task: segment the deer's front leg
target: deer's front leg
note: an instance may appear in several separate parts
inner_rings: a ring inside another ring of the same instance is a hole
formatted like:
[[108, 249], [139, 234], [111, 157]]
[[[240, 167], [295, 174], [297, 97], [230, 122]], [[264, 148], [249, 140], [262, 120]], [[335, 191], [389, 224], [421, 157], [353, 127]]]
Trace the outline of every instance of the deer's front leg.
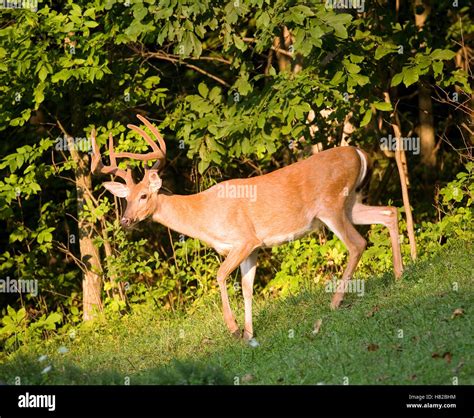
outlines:
[[246, 258], [240, 265], [242, 280], [242, 291], [244, 299], [245, 313], [245, 323], [243, 337], [247, 342], [253, 339], [252, 309], [253, 286], [256, 270], [258, 250], [256, 250]]
[[238, 267], [252, 252], [255, 247], [256, 246], [247, 244], [244, 246], [233, 248], [229, 253], [219, 268], [217, 275], [217, 280], [219, 285], [221, 296], [224, 320], [230, 332], [236, 337], [240, 337], [240, 332], [231, 309], [227, 289], [226, 282], [227, 276]]

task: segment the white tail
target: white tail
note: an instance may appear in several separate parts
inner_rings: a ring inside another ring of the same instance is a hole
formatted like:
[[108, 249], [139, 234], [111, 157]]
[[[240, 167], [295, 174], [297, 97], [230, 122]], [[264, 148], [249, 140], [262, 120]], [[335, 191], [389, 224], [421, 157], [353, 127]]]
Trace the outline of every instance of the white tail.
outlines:
[[366, 242], [353, 225], [382, 224], [388, 228], [392, 247], [395, 276], [399, 279], [403, 270], [399, 241], [397, 213], [396, 207], [363, 206], [358, 197], [358, 189], [366, 178], [369, 166], [368, 156], [365, 152], [350, 146], [330, 149], [265, 175], [244, 179], [234, 179], [220, 183], [203, 192], [192, 195], [171, 195], [160, 193], [161, 183], [156, 164], [152, 169], [148, 170], [140, 183], [134, 184], [130, 175], [117, 169], [115, 158], [120, 157], [138, 158], [142, 160], [157, 159], [162, 163], [166, 153], [166, 147], [158, 131], [145, 118], [138, 116], [150, 129], [160, 142], [161, 149], [139, 128], [129, 125], [133, 129], [141, 134], [153, 148], [154, 152], [140, 156], [128, 153], [114, 154], [112, 140], [109, 142], [111, 165], [106, 167], [101, 163], [98, 149], [93, 135], [94, 153], [92, 169], [107, 173], [114, 173], [127, 179], [126, 184], [108, 181], [103, 185], [114, 194], [127, 199], [127, 206], [121, 224], [128, 227], [150, 216], [156, 221], [178, 232], [202, 240], [226, 258], [218, 269], [217, 278], [220, 289], [225, 323], [234, 336], [241, 336], [240, 331], [230, 307], [226, 285], [226, 277], [240, 265], [245, 309], [245, 325], [242, 336], [247, 340], [253, 338], [252, 311], [253, 285], [259, 248], [277, 245], [295, 239], [315, 230], [321, 221], [345, 244], [349, 253], [348, 263], [331, 303], [333, 309], [337, 308], [343, 300], [344, 292], [366, 246]]

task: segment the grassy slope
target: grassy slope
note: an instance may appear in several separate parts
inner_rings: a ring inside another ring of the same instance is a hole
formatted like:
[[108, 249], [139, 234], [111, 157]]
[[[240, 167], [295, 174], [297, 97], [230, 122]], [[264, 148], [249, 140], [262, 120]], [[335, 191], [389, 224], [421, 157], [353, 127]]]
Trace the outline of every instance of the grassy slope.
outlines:
[[[282, 300], [257, 300], [254, 316], [257, 338], [261, 346], [253, 349], [229, 337], [224, 327], [218, 299], [213, 298], [193, 314], [162, 318], [149, 312], [134, 314], [120, 320], [108, 322], [89, 330], [80, 329], [75, 338], [59, 337], [39, 347], [26, 347], [0, 364], [0, 381], [14, 383], [15, 376], [20, 376], [22, 384], [35, 383], [123, 384], [128, 375], [131, 384], [150, 383], [235, 383], [236, 376], [242, 384], [342, 384], [346, 376], [351, 384], [452, 384], [456, 375], [460, 384], [474, 384], [474, 339], [473, 335], [474, 287], [473, 244], [457, 243], [446, 247], [432, 260], [418, 263], [409, 268], [402, 280], [395, 282], [391, 274], [370, 280], [366, 285], [365, 296], [348, 295], [341, 309], [335, 312], [329, 310], [330, 295], [322, 289], [304, 289], [296, 296]], [[313, 335], [314, 322], [320, 318], [323, 322], [318, 334]], [[41, 363], [37, 361], [39, 354], [48, 354], [49, 358]], [[50, 372], [41, 375], [41, 371], [48, 364], [54, 366]], [[59, 346], [66, 346], [69, 350], [65, 355], [57, 352]], [[242, 302], [238, 299], [238, 313], [242, 323]], [[452, 316], [456, 308], [463, 308], [464, 314]], [[454, 281], [459, 286], [459, 291], [452, 290]]]

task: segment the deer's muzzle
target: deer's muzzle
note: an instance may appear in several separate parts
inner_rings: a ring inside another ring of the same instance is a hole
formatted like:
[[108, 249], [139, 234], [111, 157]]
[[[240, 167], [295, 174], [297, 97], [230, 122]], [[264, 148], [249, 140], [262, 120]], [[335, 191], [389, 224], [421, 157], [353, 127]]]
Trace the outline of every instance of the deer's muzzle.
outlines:
[[120, 222], [123, 227], [128, 228], [131, 226], [132, 226], [132, 219], [131, 219], [127, 217], [122, 217]]

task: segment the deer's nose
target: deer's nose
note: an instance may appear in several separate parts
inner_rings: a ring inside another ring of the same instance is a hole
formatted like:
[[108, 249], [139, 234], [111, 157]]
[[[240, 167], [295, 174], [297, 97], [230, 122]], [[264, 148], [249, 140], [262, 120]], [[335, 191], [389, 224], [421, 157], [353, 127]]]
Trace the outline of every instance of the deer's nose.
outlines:
[[127, 217], [123, 217], [121, 220], [121, 225], [124, 227], [130, 227], [132, 223], [132, 220], [131, 219]]

